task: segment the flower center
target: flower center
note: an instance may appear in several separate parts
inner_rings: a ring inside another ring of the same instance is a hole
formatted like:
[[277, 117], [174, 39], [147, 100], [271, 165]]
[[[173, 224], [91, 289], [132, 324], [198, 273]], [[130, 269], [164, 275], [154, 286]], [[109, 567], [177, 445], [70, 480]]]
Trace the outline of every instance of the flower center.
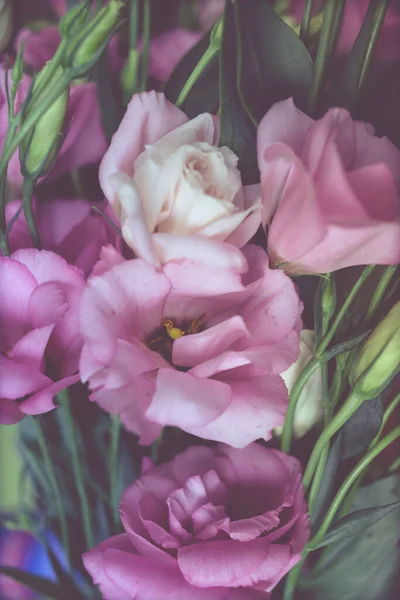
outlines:
[[204, 314], [195, 320], [178, 323], [171, 319], [164, 319], [159, 327], [158, 327], [146, 338], [145, 342], [148, 348], [160, 354], [172, 365], [172, 359], [173, 345], [174, 341], [185, 335], [195, 334], [203, 331], [205, 327], [203, 321]]

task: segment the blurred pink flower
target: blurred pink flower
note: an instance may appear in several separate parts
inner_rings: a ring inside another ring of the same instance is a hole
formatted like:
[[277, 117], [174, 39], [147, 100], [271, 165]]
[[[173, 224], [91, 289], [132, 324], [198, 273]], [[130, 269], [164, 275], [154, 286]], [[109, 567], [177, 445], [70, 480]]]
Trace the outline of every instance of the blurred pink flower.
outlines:
[[400, 175], [400, 153], [388, 139], [374, 136], [373, 128], [367, 123], [353, 121], [346, 109], [331, 108], [322, 119], [314, 121], [296, 108], [291, 99], [275, 104], [261, 121], [258, 131], [258, 154], [263, 200], [263, 224], [268, 227], [268, 251], [272, 260], [290, 273], [325, 273], [355, 265], [378, 264], [397, 264], [400, 260], [400, 208], [398, 190]]
[[55, 408], [53, 398], [59, 392], [79, 380], [78, 367], [81, 344], [78, 322], [78, 312], [84, 280], [77, 269], [67, 264], [65, 260], [52, 252], [27, 249], [17, 251], [10, 257], [0, 257], [0, 423], [6, 424], [18, 422], [27, 414], [40, 414]]
[[151, 39], [149, 67], [149, 74], [160, 81], [166, 81], [181, 59], [201, 38], [201, 34], [182, 28], [176, 28], [165, 32]]
[[260, 437], [268, 441], [274, 428], [282, 424], [288, 404], [287, 388], [279, 374], [297, 359], [299, 348], [300, 313], [302, 306], [292, 281], [280, 270], [269, 270], [267, 254], [255, 245], [244, 248], [250, 271], [242, 277], [233, 270], [196, 264], [188, 260], [167, 263], [160, 272], [141, 259], [126, 261], [111, 247], [104, 249], [101, 262], [96, 266], [83, 294], [80, 319], [84, 344], [80, 362], [81, 380], [89, 383], [93, 399], [109, 413], [119, 413], [126, 428], [138, 434], [143, 445], [154, 441], [164, 425], [172, 425], [203, 438], [225, 442], [237, 447], [243, 447]]
[[200, 27], [203, 31], [207, 31], [211, 29], [224, 11], [225, 4], [225, 0], [197, 0], [196, 5], [196, 11], [198, 18]]
[[226, 147], [217, 147], [218, 125], [217, 118], [209, 114], [203, 114], [189, 121], [185, 114], [166, 99], [163, 94], [149, 92], [134, 96], [101, 164], [99, 173], [101, 186], [121, 223], [122, 235], [135, 254], [156, 265], [182, 257], [221, 266], [242, 268], [238, 250], [256, 233], [261, 221], [260, 185], [243, 187], [235, 153]]
[[83, 555], [84, 564], [106, 600], [162, 600], [169, 598], [178, 600], [265, 600], [270, 597], [269, 593], [289, 570], [300, 560], [302, 550], [309, 537], [309, 526], [301, 479], [301, 468], [298, 459], [253, 443], [242, 451], [219, 445], [215, 448], [191, 447], [173, 460], [148, 472], [125, 491], [119, 508], [125, 533], [109, 539]]
[[[53, 250], [71, 264], [81, 269], [87, 276], [100, 258], [100, 251], [103, 246], [110, 243], [117, 246], [119, 241], [118, 234], [106, 221], [101, 215], [92, 211], [90, 203], [84, 200], [67, 198], [40, 202], [34, 201], [34, 211], [42, 245], [45, 250]], [[22, 212], [13, 225], [8, 239], [11, 252], [24, 248], [34, 247], [23, 213]], [[21, 206], [21, 201], [17, 200], [6, 205], [6, 216], [8, 224]], [[108, 203], [97, 207], [104, 213], [107, 213]]]

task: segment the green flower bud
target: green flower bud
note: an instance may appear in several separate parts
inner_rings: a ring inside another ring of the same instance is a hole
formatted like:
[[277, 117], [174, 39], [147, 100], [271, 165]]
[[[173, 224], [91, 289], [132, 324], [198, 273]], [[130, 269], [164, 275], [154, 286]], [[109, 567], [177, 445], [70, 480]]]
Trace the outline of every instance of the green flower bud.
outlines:
[[110, 0], [108, 4], [98, 11], [95, 17], [79, 30], [77, 34], [71, 41], [70, 48], [67, 49], [66, 56], [66, 60], [69, 66], [80, 69], [83, 71], [90, 69], [97, 60], [104, 49], [110, 37], [121, 21], [121, 11], [124, 6], [124, 2], [120, 0]]
[[[69, 88], [67, 87], [46, 112], [39, 118], [30, 134], [23, 141], [20, 146], [20, 156], [23, 174], [35, 178], [40, 174], [44, 174], [51, 165], [55, 156], [59, 149], [63, 131], [69, 96]], [[47, 93], [47, 85], [37, 98], [35, 98], [35, 90], [39, 87], [51, 63], [47, 63], [45, 67], [42, 69], [34, 83], [31, 97], [36, 99], [28, 103], [24, 117], [26, 119], [36, 108], [40, 103], [43, 95]], [[50, 86], [55, 85], [63, 75], [63, 70], [60, 66], [54, 74], [49, 83]]]
[[70, 38], [78, 33], [84, 25], [85, 25], [90, 13], [90, 8], [91, 2], [87, 0], [86, 2], [78, 4], [66, 12], [59, 24], [59, 31], [62, 38]]
[[363, 346], [350, 378], [350, 382], [353, 386], [356, 393], [365, 399], [372, 399], [378, 396], [387, 386], [400, 369], [400, 300], [393, 307], [373, 331], [367, 339]]
[[318, 341], [326, 334], [329, 323], [335, 311], [336, 305], [336, 288], [333, 274], [329, 274], [328, 276], [321, 277], [319, 284], [314, 306], [314, 317], [316, 325], [316, 332]]

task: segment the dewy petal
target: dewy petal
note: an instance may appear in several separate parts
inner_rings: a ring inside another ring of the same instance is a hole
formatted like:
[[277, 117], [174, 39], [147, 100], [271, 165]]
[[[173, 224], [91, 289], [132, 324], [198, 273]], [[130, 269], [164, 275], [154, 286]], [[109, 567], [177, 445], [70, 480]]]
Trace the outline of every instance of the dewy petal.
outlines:
[[132, 178], [134, 171], [134, 162], [147, 145], [152, 144], [187, 121], [185, 114], [166, 99], [164, 95], [152, 91], [135, 95], [130, 102], [126, 112], [117, 131], [113, 136], [111, 144], [102, 161], [99, 172], [100, 184], [107, 199], [112, 203], [115, 197], [115, 192], [110, 182], [110, 177], [115, 173], [124, 173]]
[[239, 273], [247, 271], [247, 264], [245, 258], [234, 245], [221, 242], [198, 235], [191, 236], [179, 235], [174, 235], [163, 233], [155, 233], [153, 236], [153, 242], [157, 249], [157, 253], [162, 263], [186, 259], [212, 267], [217, 268], [231, 269]]
[[280, 572], [284, 569], [290, 558], [290, 548], [283, 546], [277, 546], [272, 553], [268, 540], [261, 538], [245, 543], [234, 541], [209, 541], [181, 548], [178, 552], [178, 562], [180, 570], [187, 581], [194, 586], [203, 588], [212, 587], [227, 587], [252, 586], [261, 582], [265, 584], [275, 579]]
[[159, 369], [157, 377], [156, 390], [146, 414], [148, 418], [162, 425], [170, 425], [179, 427], [186, 431], [193, 427], [206, 424], [222, 415], [231, 402], [231, 388], [223, 383], [209, 379], [201, 380], [188, 374], [170, 369]]

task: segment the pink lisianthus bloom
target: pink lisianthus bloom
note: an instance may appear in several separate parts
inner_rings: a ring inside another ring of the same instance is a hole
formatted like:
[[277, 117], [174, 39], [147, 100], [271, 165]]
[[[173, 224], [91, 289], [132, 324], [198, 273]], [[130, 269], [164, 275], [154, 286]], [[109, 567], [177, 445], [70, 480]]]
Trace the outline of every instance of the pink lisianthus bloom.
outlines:
[[331, 108], [322, 119], [315, 121], [298, 110], [290, 99], [275, 104], [262, 119], [258, 131], [258, 162], [260, 170], [263, 201], [263, 225], [268, 227], [268, 252], [274, 263], [281, 266], [289, 273], [328, 273], [348, 266], [374, 264], [397, 264], [400, 260], [400, 206], [398, 192], [400, 176], [400, 153], [388, 139], [376, 137], [371, 126], [366, 123], [353, 121], [346, 109]]
[[269, 269], [267, 254], [257, 246], [247, 246], [244, 250], [249, 266], [249, 272], [241, 276], [234, 270], [195, 263], [189, 260], [167, 263], [160, 271], [141, 259], [125, 261], [113, 248], [105, 248], [100, 264], [96, 266], [83, 294], [80, 319], [84, 344], [80, 361], [81, 380], [89, 383], [93, 399], [108, 412], [119, 414], [126, 428], [138, 434], [143, 445], [153, 443], [164, 425], [171, 425], [202, 438], [225, 442], [235, 447], [243, 447], [259, 438], [270, 439], [272, 430], [283, 423], [288, 403], [287, 389], [280, 375], [298, 357], [301, 303], [292, 282], [282, 271]]
[[302, 550], [309, 537], [309, 526], [301, 479], [301, 467], [296, 458], [254, 443], [241, 451], [220, 444], [213, 448], [191, 447], [171, 461], [149, 471], [125, 491], [119, 509], [125, 533], [109, 539], [83, 555], [84, 564], [106, 600], [163, 600], [169, 598], [177, 600], [267, 600], [269, 593], [289, 570], [300, 560]]
[[218, 125], [216, 117], [209, 114], [203, 114], [189, 121], [185, 114], [166, 99], [163, 94], [149, 92], [134, 96], [101, 164], [99, 173], [101, 185], [106, 197], [110, 201], [121, 224], [122, 235], [135, 254], [156, 265], [180, 258], [188, 258], [202, 262], [224, 261], [226, 267], [237, 266], [237, 250], [253, 236], [261, 222], [261, 206], [259, 185], [243, 187], [238, 169], [236, 155], [227, 147], [217, 147]]
[[[90, 273], [93, 267], [99, 261], [101, 248], [110, 243], [118, 248], [119, 242], [118, 234], [99, 213], [92, 212], [92, 205], [87, 201], [80, 199], [60, 199], [38, 202], [34, 199], [33, 203], [36, 222], [42, 246], [46, 250], [52, 250], [65, 259], [68, 263], [77, 267], [86, 275]], [[34, 247], [24, 215], [22, 211], [11, 228], [8, 241], [11, 252], [24, 248]], [[21, 201], [17, 200], [6, 205], [6, 219], [8, 224], [21, 207]], [[100, 204], [99, 208], [103, 213], [107, 212], [108, 204]]]
[[82, 346], [78, 322], [78, 312], [84, 280], [79, 271], [53, 252], [28, 249], [16, 251], [11, 257], [0, 257], [0, 423], [6, 424], [18, 422], [27, 414], [40, 414], [55, 408], [53, 398], [62, 390], [79, 381], [78, 368], [80, 352]]

